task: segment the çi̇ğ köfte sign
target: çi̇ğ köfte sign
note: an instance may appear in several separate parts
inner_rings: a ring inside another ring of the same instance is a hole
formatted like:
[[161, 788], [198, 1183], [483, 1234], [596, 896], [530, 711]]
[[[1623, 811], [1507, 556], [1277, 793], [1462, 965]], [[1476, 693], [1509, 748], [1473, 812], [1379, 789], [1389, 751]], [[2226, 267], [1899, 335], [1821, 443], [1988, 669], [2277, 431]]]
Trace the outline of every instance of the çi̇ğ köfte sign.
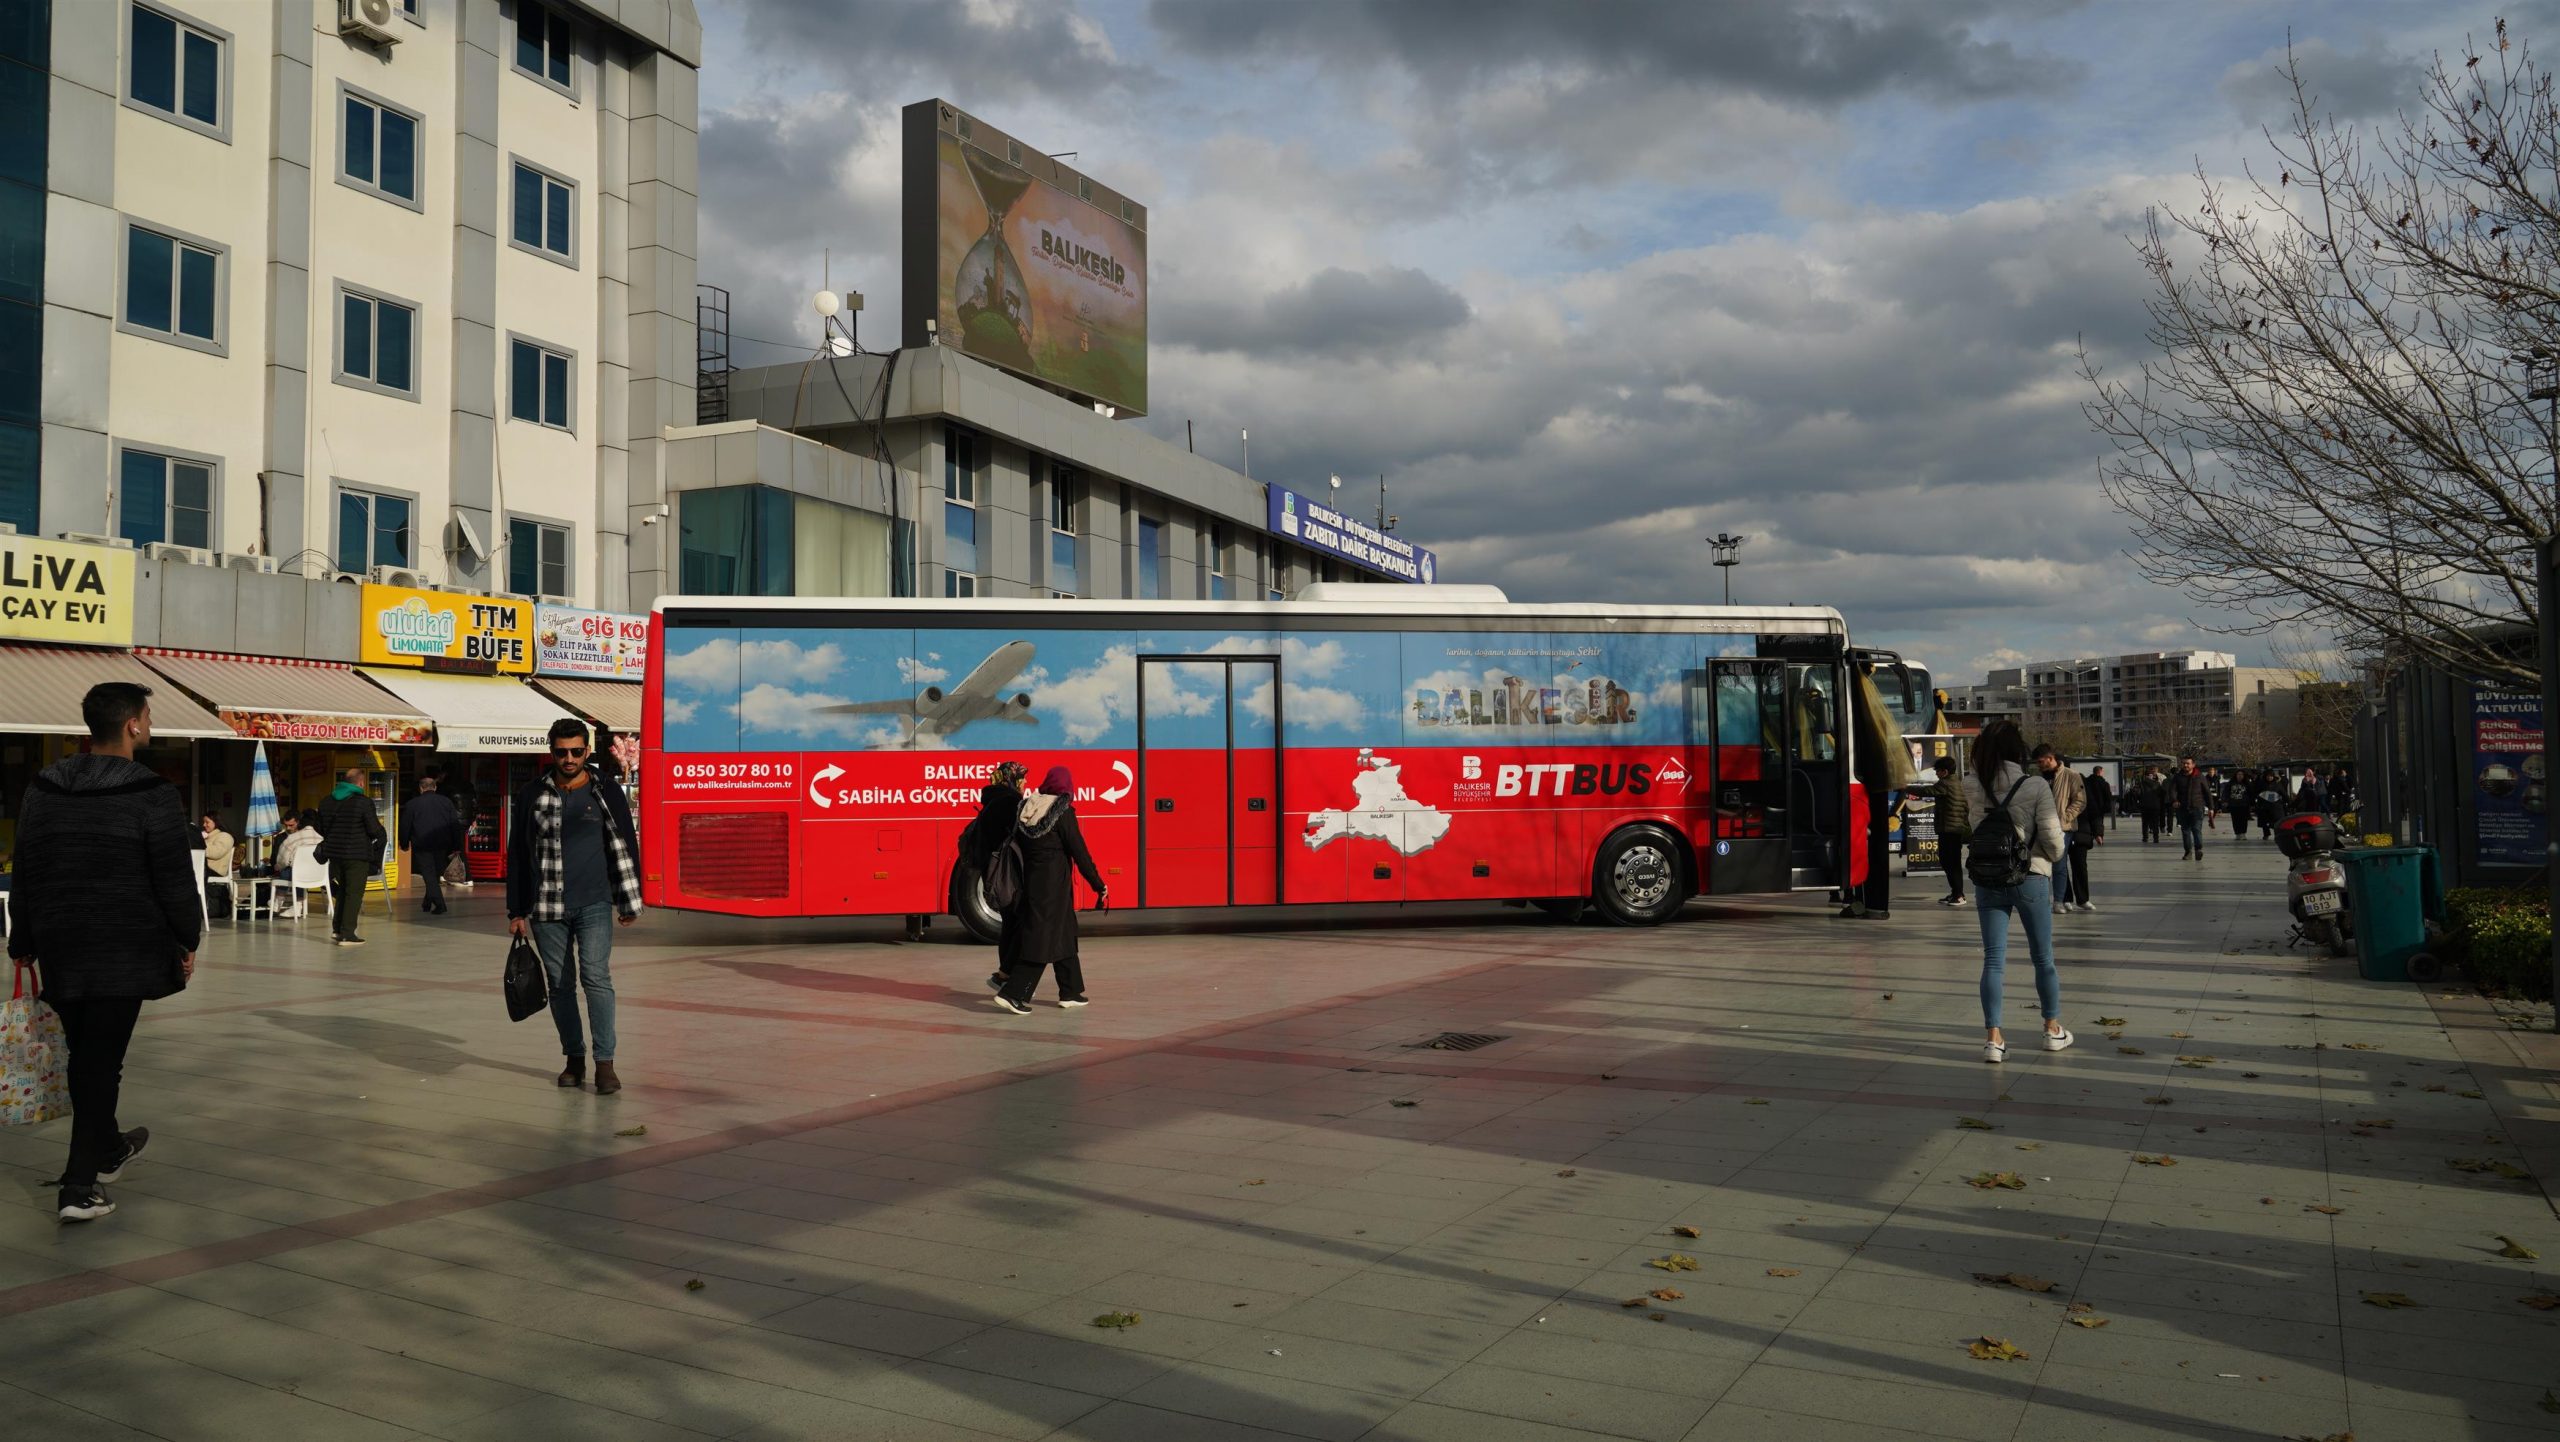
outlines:
[[360, 660], [365, 664], [466, 672], [524, 674], [533, 670], [533, 602], [369, 584], [361, 589]]
[[1367, 570], [1423, 585], [1436, 582], [1436, 556], [1430, 551], [1383, 532], [1309, 496], [1276, 486], [1267, 487], [1269, 529], [1323, 554], [1334, 556]]

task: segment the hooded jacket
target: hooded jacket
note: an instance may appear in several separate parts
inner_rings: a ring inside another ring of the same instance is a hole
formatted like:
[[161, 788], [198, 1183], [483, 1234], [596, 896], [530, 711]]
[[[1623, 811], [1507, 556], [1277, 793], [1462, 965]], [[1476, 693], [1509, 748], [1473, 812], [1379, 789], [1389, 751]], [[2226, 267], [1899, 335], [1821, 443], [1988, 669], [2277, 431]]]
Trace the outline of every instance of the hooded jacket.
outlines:
[[11, 903], [10, 955], [38, 962], [46, 996], [57, 999], [163, 998], [185, 987], [181, 957], [199, 947], [205, 918], [192, 857], [196, 836], [176, 787], [134, 760], [82, 753], [49, 766], [30, 786], [21, 809]]
[[323, 862], [358, 861], [373, 863], [381, 860], [386, 833], [371, 795], [342, 781], [335, 787], [331, 799], [319, 807], [321, 840], [318, 855]]

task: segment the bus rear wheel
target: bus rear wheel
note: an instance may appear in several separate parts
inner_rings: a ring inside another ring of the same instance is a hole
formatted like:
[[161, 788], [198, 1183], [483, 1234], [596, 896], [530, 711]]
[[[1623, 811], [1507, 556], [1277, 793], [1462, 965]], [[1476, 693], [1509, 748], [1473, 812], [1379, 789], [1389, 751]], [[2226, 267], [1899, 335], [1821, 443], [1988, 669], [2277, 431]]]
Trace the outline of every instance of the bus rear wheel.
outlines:
[[1594, 899], [1611, 919], [1625, 926], [1651, 926], [1667, 921], [1684, 904], [1683, 871], [1678, 843], [1667, 832], [1652, 826], [1632, 826], [1613, 834], [1601, 847], [1595, 871]]
[[1001, 939], [1002, 916], [984, 897], [981, 874], [974, 869], [955, 870], [950, 887], [950, 912], [974, 939], [985, 944], [995, 944]]

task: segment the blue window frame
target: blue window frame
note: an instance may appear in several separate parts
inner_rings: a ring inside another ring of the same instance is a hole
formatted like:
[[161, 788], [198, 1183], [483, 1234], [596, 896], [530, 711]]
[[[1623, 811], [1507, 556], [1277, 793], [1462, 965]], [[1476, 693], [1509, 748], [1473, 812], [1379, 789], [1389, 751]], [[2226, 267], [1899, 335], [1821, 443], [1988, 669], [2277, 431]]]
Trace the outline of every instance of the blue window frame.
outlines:
[[225, 38], [151, 5], [131, 3], [127, 95], [137, 105], [219, 136], [223, 123]]
[[417, 121], [413, 116], [351, 92], [343, 96], [342, 174], [352, 185], [414, 207], [418, 197], [416, 161]]
[[361, 575], [374, 566], [407, 567], [410, 563], [412, 502], [404, 497], [343, 488], [339, 494], [337, 562], [339, 571]]
[[569, 533], [566, 527], [525, 519], [510, 518], [507, 559], [509, 591], [522, 596], [565, 596], [569, 594]]
[[117, 534], [139, 545], [162, 542], [210, 550], [213, 468], [206, 462], [129, 448], [122, 452], [119, 474]]
[[339, 379], [380, 390], [413, 397], [416, 335], [414, 308], [390, 299], [342, 288], [339, 363]]
[[219, 345], [221, 255], [213, 250], [140, 225], [127, 226], [125, 323], [137, 329], [170, 338], [183, 338]]
[[519, 71], [566, 91], [572, 88], [572, 61], [576, 30], [558, 14], [533, 0], [518, 0], [515, 66]]
[[1138, 524], [1137, 594], [1140, 599], [1160, 599], [1162, 595], [1162, 549], [1161, 524], [1155, 520], [1141, 518]]
[[574, 185], [523, 161], [514, 164], [512, 239], [519, 247], [564, 260], [574, 260]]
[[519, 338], [510, 341], [510, 417], [564, 430], [571, 429], [573, 360], [568, 355]]

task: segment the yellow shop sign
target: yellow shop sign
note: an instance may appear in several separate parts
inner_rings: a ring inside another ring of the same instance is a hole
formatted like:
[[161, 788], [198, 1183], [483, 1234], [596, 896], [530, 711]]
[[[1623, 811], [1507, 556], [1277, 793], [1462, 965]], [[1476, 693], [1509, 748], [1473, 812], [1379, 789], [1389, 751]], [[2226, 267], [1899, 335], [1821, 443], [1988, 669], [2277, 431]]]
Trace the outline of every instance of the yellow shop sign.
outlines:
[[365, 664], [466, 672], [526, 674], [533, 670], [533, 605], [529, 601], [369, 584], [362, 586], [360, 660]]
[[132, 646], [134, 626], [135, 554], [129, 549], [42, 540], [27, 536], [0, 535], [0, 637], [123, 648]]

